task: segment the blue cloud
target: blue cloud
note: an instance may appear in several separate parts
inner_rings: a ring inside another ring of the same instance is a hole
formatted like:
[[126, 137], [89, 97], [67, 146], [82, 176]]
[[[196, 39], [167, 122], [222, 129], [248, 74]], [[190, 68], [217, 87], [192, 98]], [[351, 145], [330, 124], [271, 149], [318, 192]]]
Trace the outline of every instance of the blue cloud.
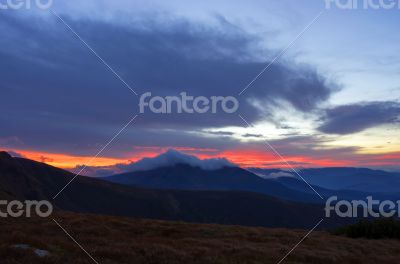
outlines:
[[370, 102], [368, 103], [364, 103], [345, 105], [326, 110], [322, 125], [319, 127], [319, 131], [330, 134], [339, 134], [343, 135], [348, 134], [357, 133], [369, 128], [385, 124], [399, 123], [400, 119], [400, 104], [397, 102]]

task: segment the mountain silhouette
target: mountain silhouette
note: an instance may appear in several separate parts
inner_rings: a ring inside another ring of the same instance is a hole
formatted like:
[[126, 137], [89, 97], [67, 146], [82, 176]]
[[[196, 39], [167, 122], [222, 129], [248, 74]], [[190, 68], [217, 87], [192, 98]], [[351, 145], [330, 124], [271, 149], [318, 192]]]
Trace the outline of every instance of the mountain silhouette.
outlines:
[[[86, 213], [143, 218], [186, 221], [191, 222], [273, 227], [284, 227], [307, 228], [323, 216], [323, 212], [320, 206], [285, 201], [269, 196], [257, 193], [234, 191], [195, 191], [159, 190], [140, 188], [112, 183], [102, 180], [79, 176], [54, 200], [54, 195], [60, 190], [74, 177], [73, 173], [38, 162], [22, 158], [13, 158], [6, 153], [0, 152], [0, 199], [37, 200], [49, 200], [59, 210]], [[185, 166], [180, 166], [179, 169], [190, 169]]]
[[101, 178], [111, 182], [141, 187], [160, 189], [198, 190], [240, 191], [247, 191], [260, 193], [286, 200], [306, 202], [313, 202], [318, 203], [322, 201], [316, 193], [306, 193], [288, 188], [285, 185], [273, 180], [267, 180], [262, 178], [247, 170], [237, 167], [225, 167], [214, 170], [206, 170], [199, 167], [193, 166], [186, 164], [178, 164], [173, 166], [157, 168], [150, 170], [130, 172]]
[[[330, 168], [312, 168], [299, 170], [299, 172], [306, 181], [315, 186], [319, 186], [319, 187], [332, 190], [342, 190], [371, 193], [400, 193], [400, 173], [364, 168], [338, 167], [332, 167]], [[268, 175], [277, 174], [277, 170], [259, 169], [251, 169], [251, 171], [260, 175], [268, 179]]]

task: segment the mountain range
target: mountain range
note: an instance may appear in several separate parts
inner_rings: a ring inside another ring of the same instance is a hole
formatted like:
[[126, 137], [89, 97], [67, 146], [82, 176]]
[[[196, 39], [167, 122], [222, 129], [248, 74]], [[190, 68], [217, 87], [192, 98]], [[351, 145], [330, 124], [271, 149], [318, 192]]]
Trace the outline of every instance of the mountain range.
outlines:
[[287, 187], [283, 184], [274, 180], [267, 180], [260, 177], [247, 170], [237, 167], [225, 167], [213, 170], [205, 170], [199, 167], [194, 167], [184, 163], [171, 166], [158, 168], [150, 170], [129, 172], [102, 178], [103, 179], [110, 182], [134, 186], [138, 186], [147, 188], [162, 189], [195, 190], [240, 191], [244, 191], [260, 193], [273, 196], [280, 199], [304, 202], [319, 202], [321, 199], [315, 194], [294, 190]]
[[[328, 196], [337, 196], [341, 199], [364, 199], [369, 195], [374, 195], [374, 199], [387, 199], [396, 200], [400, 195], [396, 192], [386, 192], [372, 193], [367, 191], [339, 190], [324, 188], [317, 185], [308, 186], [303, 180], [288, 176], [288, 172], [280, 170], [247, 170], [225, 163], [207, 160], [207, 166], [192, 159], [176, 159], [169, 165], [163, 156], [161, 167], [156, 166], [160, 159], [148, 160], [144, 163], [146, 168], [141, 166], [134, 171], [102, 178], [78, 176], [54, 199], [55, 195], [75, 177], [74, 173], [24, 158], [12, 157], [7, 152], [0, 152], [0, 199], [37, 200], [50, 200], [58, 210], [85, 213], [155, 219], [174, 220], [191, 222], [228, 224], [254, 226], [301, 228], [308, 228], [324, 216], [323, 205]], [[336, 226], [349, 221], [345, 219], [332, 219], [326, 226]], [[333, 168], [325, 171], [338, 171]], [[272, 173], [275, 177], [266, 177]], [[331, 174], [320, 174], [324, 177]], [[362, 172], [370, 172], [364, 168]], [[343, 167], [340, 171], [347, 171]], [[355, 171], [350, 167], [349, 171]], [[316, 192], [324, 198], [320, 198]]]
[[336, 196], [340, 199], [347, 200], [365, 200], [367, 196], [372, 196], [376, 199], [385, 200], [397, 200], [400, 196], [400, 174], [376, 170], [360, 168], [336, 168], [302, 169], [297, 172], [278, 169], [262, 169], [256, 168], [244, 169], [234, 165], [223, 159], [215, 159], [201, 160], [194, 156], [187, 155], [173, 150], [170, 150], [154, 158], [147, 158], [133, 164], [129, 167], [132, 171], [101, 178], [107, 181], [132, 186], [159, 189], [193, 190], [236, 191], [254, 192], [269, 195], [284, 200], [311, 203], [324, 203], [326, 197]]
[[195, 191], [173, 190], [160, 190], [128, 186], [82, 176], [78, 176], [57, 198], [53, 199], [54, 195], [60, 190], [74, 177], [72, 173], [46, 164], [22, 158], [14, 158], [4, 152], [0, 152], [0, 199], [35, 200], [50, 200], [58, 210], [106, 215], [123, 216], [138, 218], [173, 220], [202, 223], [212, 223], [253, 226], [307, 228], [323, 216], [323, 212], [320, 206], [286, 201], [270, 196], [253, 192], [229, 191]]
[[[389, 172], [385, 171], [362, 168], [340, 167], [332, 168], [314, 168], [298, 170], [298, 173], [310, 184], [323, 188], [333, 190], [344, 190], [374, 193], [400, 193], [400, 172]], [[253, 168], [248, 170], [266, 179], [277, 178], [275, 179], [290, 178], [296, 178], [296, 174], [290, 171]], [[276, 177], [276, 175], [283, 175], [283, 177]]]

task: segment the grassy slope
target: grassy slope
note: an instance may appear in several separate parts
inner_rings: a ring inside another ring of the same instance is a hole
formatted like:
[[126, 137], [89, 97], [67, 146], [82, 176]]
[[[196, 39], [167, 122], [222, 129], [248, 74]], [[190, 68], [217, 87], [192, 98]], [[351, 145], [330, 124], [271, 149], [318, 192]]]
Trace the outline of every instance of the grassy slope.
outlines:
[[[98, 262], [103, 264], [120, 263], [168, 263], [172, 264], [209, 263], [270, 263], [275, 264], [308, 232], [303, 230], [272, 229], [231, 226], [189, 224], [185, 223], [134, 219], [65, 213], [57, 213], [52, 217], [61, 223]], [[0, 255], [1, 263], [7, 264], [16, 263], [93, 263], [77, 245], [73, 243], [51, 219], [0, 219]], [[286, 259], [284, 263], [333, 263], [348, 264], [361, 263], [365, 264], [372, 263], [400, 263], [400, 241], [388, 240], [354, 240], [342, 237], [333, 236], [325, 232], [315, 232], [307, 239]], [[17, 243], [29, 244], [37, 248], [49, 250], [53, 256], [46, 259], [38, 259], [30, 251], [9, 248]]]

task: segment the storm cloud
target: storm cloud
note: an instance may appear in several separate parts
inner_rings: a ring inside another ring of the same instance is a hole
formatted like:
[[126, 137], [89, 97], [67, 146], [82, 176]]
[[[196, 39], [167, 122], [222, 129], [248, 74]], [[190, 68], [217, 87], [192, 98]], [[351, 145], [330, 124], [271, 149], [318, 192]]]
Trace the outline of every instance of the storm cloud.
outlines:
[[389, 124], [398, 123], [400, 120], [400, 104], [397, 102], [370, 102], [368, 103], [363, 103], [339, 106], [326, 111], [323, 124], [319, 127], [319, 131], [330, 134], [338, 134], [343, 135], [356, 133], [367, 129], [373, 127], [385, 124]]
[[[73, 18], [64, 16], [65, 21], [95, 50], [100, 54], [139, 95], [146, 92], [161, 96], [175, 96], [184, 91], [193, 96], [236, 96], [240, 102], [239, 112], [247, 117], [250, 123], [271, 118], [270, 113], [283, 104], [302, 112], [310, 112], [327, 99], [336, 88], [310, 66], [276, 62], [242, 96], [238, 96], [239, 92], [263, 69], [275, 52], [260, 48], [259, 38], [244, 31], [220, 17], [216, 18], [218, 26], [207, 26], [172, 17], [155, 17], [151, 19], [138, 19], [137, 23], [107, 23], [103, 21]], [[28, 145], [24, 147], [47, 149], [53, 148], [75, 153], [86, 148], [90, 153], [117, 131], [139, 110], [138, 103], [139, 99], [99, 61], [67, 27], [54, 16], [34, 17], [24, 17], [15, 13], [4, 13], [0, 19], [1, 46], [0, 55], [2, 79], [0, 83], [2, 94], [0, 98], [1, 123], [6, 124], [0, 132], [0, 137], [18, 137]], [[137, 123], [137, 138], [147, 139], [139, 144], [153, 143], [155, 131], [172, 129], [186, 131], [214, 127], [243, 126], [237, 114], [181, 114], [159, 115], [145, 112]], [[189, 143], [180, 141], [183, 133], [176, 132], [177, 146]], [[130, 139], [120, 144], [135, 144], [134, 140]], [[196, 145], [198, 138], [192, 137], [191, 145]]]

